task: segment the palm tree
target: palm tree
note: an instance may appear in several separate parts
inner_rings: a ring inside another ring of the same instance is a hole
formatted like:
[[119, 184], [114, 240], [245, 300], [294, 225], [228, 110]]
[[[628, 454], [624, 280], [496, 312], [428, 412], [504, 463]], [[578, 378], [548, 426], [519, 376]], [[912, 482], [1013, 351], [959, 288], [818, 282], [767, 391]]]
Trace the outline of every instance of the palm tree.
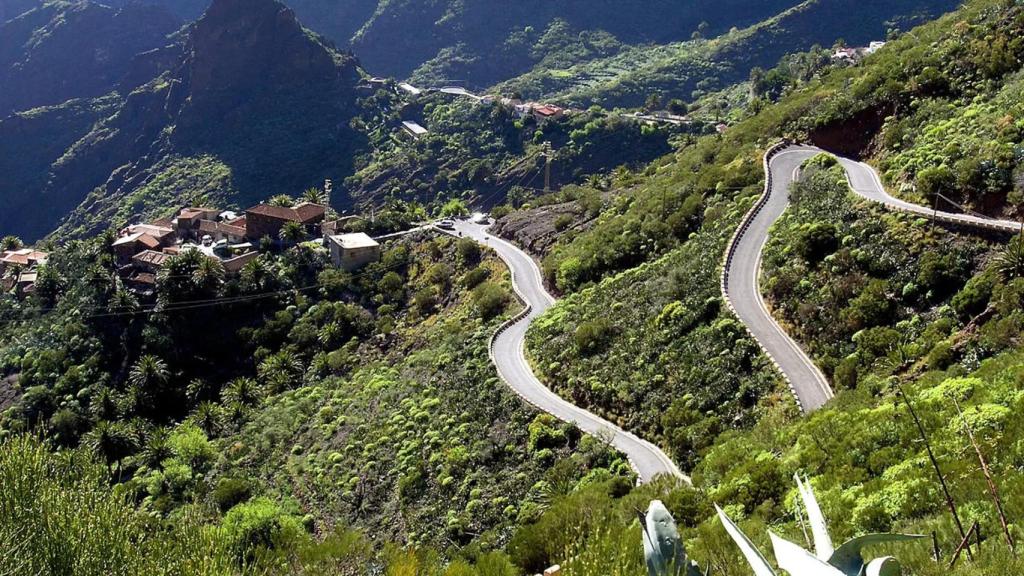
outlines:
[[167, 383], [170, 377], [170, 373], [166, 363], [158, 357], [149, 353], [140, 357], [131, 368], [129, 375], [129, 380], [131, 384], [147, 389], [158, 389]]
[[83, 441], [85, 445], [103, 458], [109, 471], [112, 475], [111, 465], [116, 463], [120, 471], [122, 460], [133, 452], [136, 446], [136, 440], [128, 427], [119, 422], [103, 421], [99, 422], [86, 436]]
[[245, 264], [240, 274], [241, 283], [243, 291], [249, 293], [254, 293], [270, 291], [271, 287], [275, 285], [276, 276], [273, 270], [265, 258], [261, 256]]
[[330, 349], [336, 346], [344, 335], [344, 331], [341, 325], [337, 322], [330, 322], [321, 327], [318, 333], [318, 339], [323, 347]]
[[222, 392], [222, 397], [225, 404], [251, 407], [257, 405], [263, 398], [263, 391], [260, 385], [256, 381], [251, 378], [242, 377], [231, 381], [225, 387]]
[[170, 379], [170, 372], [165, 361], [153, 355], [147, 354], [140, 357], [129, 371], [130, 394], [136, 411], [151, 413], [157, 410], [160, 398], [163, 394]]
[[303, 201], [309, 202], [322, 205], [327, 205], [328, 201], [327, 194], [322, 190], [315, 187], [311, 187], [304, 191], [301, 197]]
[[290, 245], [294, 245], [305, 239], [306, 235], [305, 229], [298, 222], [290, 221], [284, 224], [280, 230], [279, 235], [280, 239], [285, 243]]
[[151, 468], [159, 467], [164, 460], [174, 455], [169, 442], [170, 432], [166, 427], [156, 427], [147, 436], [142, 452], [142, 459], [145, 464]]
[[290, 208], [294, 206], [295, 202], [293, 198], [285, 194], [279, 194], [270, 198], [267, 202], [269, 205], [287, 208]]
[[206, 433], [208, 437], [212, 438], [218, 435], [221, 428], [221, 422], [223, 417], [222, 410], [217, 404], [209, 401], [204, 401], [198, 406], [192, 417], [195, 424]]
[[90, 410], [95, 418], [102, 420], [107, 420], [116, 418], [119, 412], [117, 400], [114, 396], [113, 391], [109, 388], [103, 387], [90, 402]]
[[301, 379], [303, 368], [302, 364], [295, 354], [287, 350], [282, 350], [269, 356], [261, 362], [258, 368], [258, 374], [260, 379], [270, 392], [274, 394], [296, 387]]
[[197, 250], [186, 250], [167, 259], [158, 275], [158, 296], [161, 304], [167, 304], [195, 299], [203, 294], [197, 292], [193, 276], [196, 271], [208, 257]]
[[21, 249], [24, 245], [20, 238], [16, 236], [12, 235], [8, 235], [0, 239], [0, 251], [14, 250]]
[[199, 291], [210, 296], [214, 296], [219, 292], [222, 285], [225, 274], [224, 268], [220, 261], [213, 258], [206, 257], [199, 261], [192, 273], [192, 282]]

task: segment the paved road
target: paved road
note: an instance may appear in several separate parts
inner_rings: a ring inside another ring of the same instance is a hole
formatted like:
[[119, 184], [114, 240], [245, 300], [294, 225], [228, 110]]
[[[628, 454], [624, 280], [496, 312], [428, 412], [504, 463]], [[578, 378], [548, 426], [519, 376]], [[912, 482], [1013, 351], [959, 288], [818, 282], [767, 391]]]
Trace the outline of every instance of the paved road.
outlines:
[[[728, 268], [725, 286], [726, 295], [738, 315], [785, 377], [805, 413], [821, 407], [834, 395], [824, 376], [798, 344], [780, 327], [768, 311], [761, 296], [758, 279], [761, 265], [761, 255], [771, 226], [783, 213], [789, 205], [788, 190], [799, 175], [799, 169], [803, 162], [823, 151], [809, 146], [792, 146], [777, 153], [771, 160], [769, 166], [772, 183], [768, 198], [760, 212], [751, 221], [747, 230], [737, 238], [732, 261]], [[856, 194], [866, 199], [884, 204], [892, 209], [935, 218], [942, 221], [983, 228], [1011, 231], [1020, 231], [1020, 223], [1009, 221], [988, 219], [972, 215], [937, 211], [895, 198], [886, 192], [878, 175], [869, 165], [846, 158], [838, 158], [847, 173], [851, 187]]]
[[747, 230], [736, 239], [733, 258], [727, 270], [728, 275], [725, 285], [726, 296], [737, 315], [783, 374], [805, 412], [814, 411], [832, 398], [833, 393], [825, 377], [799, 345], [781, 328], [768, 311], [760, 293], [759, 282], [762, 252], [771, 226], [783, 213], [789, 205], [788, 190], [801, 164], [817, 152], [794, 149], [788, 149], [777, 154], [771, 161], [772, 185], [762, 209], [751, 221]]
[[531, 257], [510, 243], [487, 233], [485, 226], [459, 221], [456, 226], [457, 231], [493, 249], [512, 271], [514, 288], [531, 308], [528, 314], [499, 334], [492, 343], [492, 358], [502, 379], [518, 394], [530, 404], [567, 422], [572, 422], [585, 432], [609, 438], [615, 447], [627, 455], [640, 477], [641, 482], [647, 482], [660, 474], [668, 474], [689, 481], [663, 451], [654, 445], [583, 409], [568, 402], [544, 386], [533, 373], [524, 355], [525, 336], [530, 323], [553, 305], [555, 300], [544, 288], [539, 268]]

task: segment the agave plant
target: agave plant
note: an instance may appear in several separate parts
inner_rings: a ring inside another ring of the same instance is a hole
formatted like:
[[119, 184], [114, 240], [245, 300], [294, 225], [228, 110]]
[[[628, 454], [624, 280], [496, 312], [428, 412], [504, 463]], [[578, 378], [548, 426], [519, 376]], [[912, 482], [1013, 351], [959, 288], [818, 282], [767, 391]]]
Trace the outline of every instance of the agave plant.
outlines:
[[649, 576], [699, 576], [699, 572], [694, 564], [688, 561], [675, 521], [661, 500], [652, 500], [645, 515], [638, 510], [646, 562]]
[[[898, 576], [902, 571], [896, 558], [886, 557], [866, 561], [862, 552], [867, 545], [905, 541], [923, 538], [919, 535], [887, 534], [869, 534], [854, 538], [835, 548], [828, 531], [826, 522], [809, 482], [794, 476], [798, 490], [808, 517], [814, 542], [814, 554], [769, 532], [777, 562], [781, 568], [791, 574], [803, 576]], [[745, 558], [752, 567], [756, 576], [777, 576], [775, 571], [756, 547], [716, 504], [716, 510], [726, 530], [740, 548]]]

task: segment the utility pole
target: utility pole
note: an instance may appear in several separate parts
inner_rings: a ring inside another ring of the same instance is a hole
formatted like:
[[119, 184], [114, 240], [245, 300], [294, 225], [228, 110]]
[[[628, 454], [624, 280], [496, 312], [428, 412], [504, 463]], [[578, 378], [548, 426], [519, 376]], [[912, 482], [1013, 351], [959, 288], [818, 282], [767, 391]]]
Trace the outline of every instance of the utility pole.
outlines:
[[544, 188], [545, 193], [550, 192], [551, 188], [552, 154], [552, 145], [550, 141], [544, 142], [544, 150], [543, 155], [545, 159]]

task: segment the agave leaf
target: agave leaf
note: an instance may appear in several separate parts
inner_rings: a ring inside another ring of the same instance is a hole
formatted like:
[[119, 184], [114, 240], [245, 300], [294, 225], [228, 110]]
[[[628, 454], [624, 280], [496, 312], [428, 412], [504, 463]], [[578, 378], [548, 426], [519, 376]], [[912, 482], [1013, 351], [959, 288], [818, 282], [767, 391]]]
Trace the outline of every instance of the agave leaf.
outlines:
[[901, 567], [898, 561], [892, 557], [885, 557], [872, 560], [867, 564], [865, 576], [900, 576], [901, 572]]
[[[859, 576], [864, 568], [866, 563], [863, 557], [863, 549], [869, 545], [909, 541], [924, 538], [922, 535], [912, 535], [885, 533], [864, 535], [854, 538], [841, 545], [829, 559], [829, 563], [837, 568], [848, 576]], [[899, 566], [897, 562], [896, 567], [898, 574]], [[888, 574], [886, 571], [878, 574]]]
[[688, 564], [685, 552], [675, 521], [663, 503], [659, 500], [652, 500], [645, 517], [641, 517], [641, 525], [644, 535], [643, 539], [645, 555], [649, 576], [677, 576], [682, 575]]
[[799, 475], [794, 475], [800, 495], [803, 501], [813, 535], [816, 555], [819, 560], [826, 561], [833, 555], [834, 547], [832, 540], [828, 532], [827, 524], [818, 502], [809, 481], [803, 483]]
[[756, 547], [728, 517], [716, 503], [715, 507], [721, 521], [727, 532], [740, 549], [743, 555], [754, 571], [755, 576], [777, 576], [774, 570]]
[[799, 546], [777, 536], [773, 532], [768, 532], [771, 539], [776, 559], [780, 567], [791, 575], [796, 576], [844, 576], [843, 572], [816, 557], [808, 551]]

